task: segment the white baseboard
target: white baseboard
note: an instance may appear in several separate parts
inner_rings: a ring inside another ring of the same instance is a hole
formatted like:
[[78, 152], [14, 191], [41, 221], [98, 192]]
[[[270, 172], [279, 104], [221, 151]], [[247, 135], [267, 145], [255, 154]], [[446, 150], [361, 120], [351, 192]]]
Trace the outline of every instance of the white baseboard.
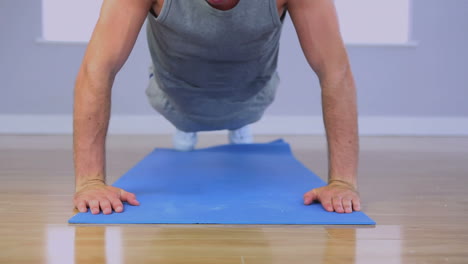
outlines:
[[[468, 117], [368, 117], [364, 116], [359, 118], [359, 123], [360, 135], [392, 135], [399, 136], [403, 135], [426, 136], [468, 136]], [[0, 134], [72, 134], [72, 115], [0, 115]], [[253, 129], [254, 133], [267, 135], [282, 134], [288, 134], [303, 135], [307, 134], [316, 135], [324, 135], [323, 121], [321, 116], [266, 116], [259, 122], [253, 125]], [[109, 134], [165, 134], [172, 133], [174, 129], [172, 125], [162, 117], [157, 115], [151, 116], [134, 116], [118, 115], [111, 118], [109, 130]]]

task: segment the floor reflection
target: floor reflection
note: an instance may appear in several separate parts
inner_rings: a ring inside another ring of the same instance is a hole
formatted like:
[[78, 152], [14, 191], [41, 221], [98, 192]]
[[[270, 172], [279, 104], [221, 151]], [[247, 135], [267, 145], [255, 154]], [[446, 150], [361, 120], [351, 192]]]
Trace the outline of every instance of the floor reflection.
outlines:
[[398, 264], [402, 263], [402, 233], [401, 226], [388, 225], [390, 226], [381, 225], [373, 229], [357, 229], [356, 259], [356, 263], [369, 263], [375, 260], [377, 256], [382, 259], [381, 263], [392, 264]]
[[402, 251], [402, 231], [400, 226], [378, 226], [374, 228], [334, 227], [300, 227], [296, 228], [280, 227], [258, 227], [176, 226], [148, 226], [144, 225], [126, 226], [62, 226], [52, 225], [47, 227], [47, 264], [58, 264], [69, 263], [73, 264], [96, 263], [119, 264], [129, 262], [138, 261], [151, 263], [160, 261], [171, 262], [184, 260], [184, 263], [295, 263], [306, 261], [313, 263], [373, 263], [377, 261], [384, 263], [400, 264]]
[[[330, 237], [327, 239], [326, 246], [324, 253], [323, 263], [360, 263], [356, 261], [356, 229], [334, 228], [325, 228]], [[338, 239], [335, 237], [339, 237]]]
[[74, 259], [76, 264], [91, 263], [95, 262], [100, 263], [106, 263], [106, 246], [105, 233], [106, 227], [96, 226], [77, 226], [75, 229], [75, 246], [74, 250], [75, 254]]
[[47, 229], [47, 264], [61, 264], [68, 263], [73, 264], [94, 263], [121, 264], [123, 259], [122, 238], [120, 227], [88, 226], [49, 226]]
[[78, 226], [75, 230], [75, 264], [94, 263], [119, 264], [123, 263], [123, 254], [124, 252], [122, 240], [122, 232], [120, 227], [116, 226], [96, 226], [92, 227], [84, 226]]
[[346, 228], [342, 227], [332, 228], [326, 228], [330, 238], [328, 241], [325, 253], [324, 263], [331, 263], [340, 262], [365, 264], [366, 263], [383, 263], [398, 264], [402, 263], [402, 231], [400, 226], [387, 226], [383, 225], [372, 228]]
[[264, 231], [260, 228], [238, 228], [196, 227], [162, 226], [164, 227], [137, 225], [137, 226], [48, 226], [47, 231], [47, 263], [58, 264], [69, 263], [74, 264], [93, 263], [103, 263], [112, 264], [131, 263], [136, 260], [141, 262], [164, 261], [179, 261], [183, 259], [185, 263], [241, 263], [254, 259], [259, 260], [263, 263], [272, 263], [271, 251], [269, 242], [264, 235]]
[[74, 258], [75, 250], [74, 252], [75, 235], [75, 231], [73, 227], [63, 226], [48, 226], [46, 234], [46, 241], [47, 251], [46, 255], [48, 264], [58, 264], [69, 263], [74, 264]]
[[263, 230], [259, 228], [227, 227], [207, 225], [191, 226], [169, 225], [149, 228], [144, 226], [134, 226], [125, 228], [123, 232], [124, 240], [124, 246], [126, 250], [126, 262], [137, 259], [144, 258], [147, 263], [153, 262], [202, 263], [242, 263], [242, 261], [249, 264], [249, 260], [254, 256], [257, 260], [261, 259], [262, 263], [271, 263], [271, 251], [269, 241], [265, 237]]
[[122, 239], [122, 235], [121, 228], [117, 226], [113, 227], [106, 227], [105, 232], [105, 248], [106, 264], [121, 264], [123, 263], [124, 253]]

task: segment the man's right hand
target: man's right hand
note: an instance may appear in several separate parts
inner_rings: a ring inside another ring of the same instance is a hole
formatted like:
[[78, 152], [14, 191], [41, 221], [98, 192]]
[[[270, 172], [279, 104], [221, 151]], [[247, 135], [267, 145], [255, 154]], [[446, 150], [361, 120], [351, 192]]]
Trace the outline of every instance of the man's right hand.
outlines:
[[87, 212], [88, 206], [93, 214], [98, 214], [101, 210], [105, 214], [111, 214], [113, 210], [119, 213], [123, 211], [123, 206], [122, 202], [127, 202], [131, 205], [140, 205], [136, 198], [135, 194], [126, 191], [117, 187], [109, 186], [101, 181], [97, 183], [92, 183], [86, 184], [82, 187], [78, 189], [74, 196], [74, 204], [79, 211], [80, 212]]

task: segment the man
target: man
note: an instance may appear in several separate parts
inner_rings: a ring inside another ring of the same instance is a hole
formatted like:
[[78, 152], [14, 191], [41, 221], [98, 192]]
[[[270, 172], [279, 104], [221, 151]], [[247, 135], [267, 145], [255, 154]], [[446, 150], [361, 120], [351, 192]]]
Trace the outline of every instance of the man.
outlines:
[[318, 200], [326, 210], [344, 213], [361, 210], [357, 189], [358, 139], [356, 98], [355, 86], [345, 48], [340, 34], [333, 0], [104, 0], [100, 16], [87, 50], [76, 81], [74, 112], [74, 154], [76, 181], [75, 206], [82, 212], [86, 212], [88, 206], [93, 214], [119, 212], [123, 210], [122, 201], [135, 205], [140, 205], [134, 194], [105, 184], [105, 143], [110, 113], [111, 88], [116, 75], [126, 60], [133, 47], [144, 20], [148, 17], [148, 41], [153, 63], [147, 94], [152, 106], [179, 129], [174, 138], [176, 148], [190, 150], [195, 146], [197, 131], [229, 129], [232, 143], [247, 143], [251, 141], [248, 125], [260, 119], [267, 106], [272, 102], [278, 81], [276, 66], [282, 20], [286, 11], [290, 13], [306, 59], [319, 78], [321, 84], [323, 112], [328, 144], [329, 182], [327, 186], [311, 190], [304, 195], [304, 204], [308, 205]]

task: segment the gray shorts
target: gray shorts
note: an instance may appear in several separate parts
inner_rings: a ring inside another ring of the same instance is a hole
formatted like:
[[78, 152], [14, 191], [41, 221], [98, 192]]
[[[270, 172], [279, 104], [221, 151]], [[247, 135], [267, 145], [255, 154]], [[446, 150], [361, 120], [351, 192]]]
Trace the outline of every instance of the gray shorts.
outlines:
[[267, 83], [265, 88], [253, 96], [244, 101], [237, 101], [233, 102], [230, 98], [210, 98], [202, 93], [190, 98], [190, 102], [186, 104], [180, 105], [180, 100], [173, 100], [161, 89], [152, 67], [149, 68], [149, 83], [146, 90], [146, 94], [150, 103], [154, 109], [162, 115], [178, 129], [187, 132], [192, 132], [222, 130], [234, 130], [255, 122], [259, 121], [263, 115], [267, 107], [273, 102], [279, 82], [279, 77], [277, 71]]

